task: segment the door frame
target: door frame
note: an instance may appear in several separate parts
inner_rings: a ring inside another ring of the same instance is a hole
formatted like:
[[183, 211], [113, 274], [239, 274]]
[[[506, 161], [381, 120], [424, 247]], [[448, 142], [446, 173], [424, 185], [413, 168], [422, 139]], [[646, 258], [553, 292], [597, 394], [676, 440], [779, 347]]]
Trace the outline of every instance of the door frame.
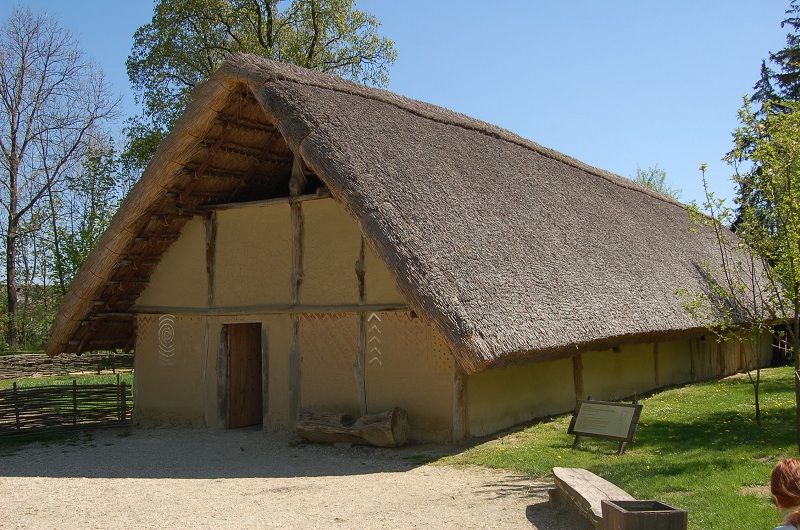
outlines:
[[230, 331], [232, 326], [247, 325], [258, 325], [260, 329], [260, 356], [259, 360], [260, 370], [260, 384], [261, 418], [259, 422], [252, 425], [262, 424], [264, 429], [268, 429], [269, 407], [268, 390], [269, 372], [268, 368], [267, 327], [262, 321], [234, 321], [223, 323], [220, 330], [218, 374], [219, 388], [218, 396], [220, 417], [225, 428], [239, 428], [230, 426], [229, 402], [232, 390], [230, 383], [230, 355], [231, 351], [230, 344]]

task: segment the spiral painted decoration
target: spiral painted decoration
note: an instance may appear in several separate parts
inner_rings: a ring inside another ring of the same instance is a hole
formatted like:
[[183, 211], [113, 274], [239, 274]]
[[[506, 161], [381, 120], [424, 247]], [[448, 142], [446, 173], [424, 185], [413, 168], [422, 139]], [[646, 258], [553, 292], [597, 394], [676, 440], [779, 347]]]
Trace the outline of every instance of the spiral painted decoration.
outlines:
[[174, 356], [175, 352], [174, 340], [175, 338], [175, 316], [166, 314], [159, 317], [159, 330], [158, 334], [159, 346], [159, 360], [162, 365], [172, 365], [176, 362]]

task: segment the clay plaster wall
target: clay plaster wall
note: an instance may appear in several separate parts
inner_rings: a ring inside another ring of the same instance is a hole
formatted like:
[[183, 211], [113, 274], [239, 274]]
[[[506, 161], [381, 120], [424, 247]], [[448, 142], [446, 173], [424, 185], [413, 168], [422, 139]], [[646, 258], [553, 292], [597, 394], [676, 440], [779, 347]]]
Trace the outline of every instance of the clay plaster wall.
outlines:
[[494, 369], [470, 375], [467, 381], [467, 402], [469, 435], [478, 436], [492, 433], [509, 426], [535, 418], [567, 412], [575, 407], [575, 392], [573, 378], [573, 366], [570, 358], [555, 361]]
[[303, 242], [303, 277], [300, 293], [300, 303], [307, 305], [346, 305], [359, 303], [359, 289], [356, 265], [360, 258], [361, 236], [355, 222], [338, 202], [332, 199], [305, 201], [301, 204], [304, 225]]
[[691, 363], [691, 352], [689, 340], [664, 342], [658, 344], [657, 351], [657, 386], [660, 387], [683, 384], [691, 381], [692, 374]]
[[178, 240], [174, 242], [164, 254], [150, 279], [149, 284], [137, 299], [136, 307], [171, 307], [201, 308], [207, 306], [207, 284], [205, 230], [202, 218], [194, 218], [185, 225]]
[[[719, 343], [709, 334], [704, 340], [698, 338], [654, 343], [623, 345], [616, 349], [580, 353], [576, 363], [569, 359], [489, 370], [468, 376], [467, 384], [468, 430], [472, 436], [488, 434], [533, 418], [568, 412], [574, 409], [576, 400], [589, 397], [600, 400], [617, 400], [643, 394], [654, 389], [712, 377], [724, 376], [742, 369], [748, 361], [756, 362], [747, 344], [736, 341]], [[769, 363], [771, 337], [765, 336], [760, 339], [762, 351], [766, 352], [761, 360], [762, 367]], [[582, 387], [582, 396], [575, 387], [576, 378]]]
[[[303, 229], [302, 259], [303, 278], [300, 290], [300, 304], [314, 306], [359, 304], [359, 281], [355, 266], [360, 259], [361, 245], [361, 234], [356, 223], [340, 203], [331, 198], [301, 202]], [[405, 300], [399, 293], [385, 265], [365, 242], [364, 247], [364, 304], [404, 304]]]
[[[367, 313], [365, 319], [364, 349], [366, 366], [363, 393], [368, 414], [383, 412], [393, 407], [401, 407], [408, 413], [412, 438], [419, 440], [446, 441], [451, 439], [454, 360], [448, 349], [441, 340], [436, 340], [428, 324], [406, 311], [398, 312], [383, 311]], [[360, 327], [360, 314], [341, 313], [303, 314], [299, 322], [299, 343], [301, 360], [301, 379], [300, 406], [322, 411], [348, 413], [357, 417], [360, 413], [359, 384], [355, 368], [359, 353]]]
[[622, 346], [618, 351], [610, 350], [582, 353], [583, 375], [583, 382], [585, 394], [599, 400], [615, 400], [652, 390], [655, 386], [655, 379], [653, 351], [653, 344], [633, 344]]
[[389, 270], [368, 245], [365, 245], [365, 302], [371, 304], [405, 304], [406, 302], [395, 286], [395, 282], [390, 275]]
[[[418, 440], [447, 441], [451, 439], [454, 360], [447, 346], [431, 332], [431, 328], [420, 319], [411, 317], [410, 312], [380, 312], [367, 315], [365, 393], [368, 413], [378, 413], [398, 405], [408, 412], [412, 428], [411, 437]], [[350, 413], [357, 417], [360, 413], [358, 381], [354, 369], [358, 355], [360, 316], [356, 313], [299, 314], [300, 405], [322, 411]], [[290, 423], [289, 372], [293, 322], [288, 314], [209, 318], [208, 378], [206, 382], [206, 425], [222, 428], [225, 424], [224, 399], [224, 324], [260, 321], [265, 328], [267, 368], [263, 377], [268, 377], [264, 428], [286, 428]]]
[[[214, 254], [214, 307], [222, 309], [290, 305], [293, 250], [293, 228], [289, 202], [271, 202], [219, 211], [216, 215], [216, 240]], [[360, 259], [361, 237], [356, 223], [336, 200], [328, 198], [299, 202], [303, 219], [302, 260], [302, 277], [299, 304], [311, 306], [357, 305], [360, 301], [356, 264]], [[138, 298], [135, 308], [187, 308], [200, 309], [208, 307], [208, 274], [206, 264], [206, 223], [199, 217], [187, 223], [178, 239], [164, 254], [148, 286]], [[405, 304], [387, 269], [369, 246], [364, 244], [364, 304]]]
[[358, 354], [359, 324], [359, 315], [354, 313], [301, 314], [299, 324], [299, 348], [301, 359], [301, 373], [300, 406], [310, 408], [318, 411], [347, 413], [359, 417], [359, 400], [354, 368]]
[[411, 437], [418, 440], [447, 441], [452, 440], [453, 414], [453, 393], [455, 361], [447, 346], [422, 319], [413, 317], [410, 312], [375, 312], [367, 315], [366, 352], [366, 370], [367, 408], [369, 413], [378, 413], [396, 406], [403, 408], [408, 414], [411, 427]]
[[291, 299], [292, 245], [292, 230], [289, 203], [281, 202], [220, 211], [218, 217], [214, 272], [215, 278], [214, 294], [216, 307], [232, 307], [261, 306], [275, 304], [289, 304]]
[[205, 363], [205, 318], [193, 316], [143, 314], [138, 316], [138, 329], [136, 353], [134, 359], [134, 390], [135, 394], [133, 417], [135, 422], [144, 424], [157, 423], [204, 425], [204, 405], [203, 386]]
[[287, 428], [289, 424], [289, 360], [292, 338], [292, 322], [290, 316], [285, 314], [266, 315], [263, 323], [267, 326], [268, 376], [267, 420], [264, 427], [274, 429], [279, 428]]

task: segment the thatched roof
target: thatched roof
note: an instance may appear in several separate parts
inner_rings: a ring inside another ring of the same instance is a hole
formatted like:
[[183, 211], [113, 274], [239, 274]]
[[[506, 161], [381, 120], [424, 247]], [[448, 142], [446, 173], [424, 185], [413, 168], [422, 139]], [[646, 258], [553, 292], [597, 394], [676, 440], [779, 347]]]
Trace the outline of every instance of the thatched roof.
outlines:
[[501, 129], [448, 110], [314, 72], [247, 55], [235, 55], [195, 91], [193, 101], [163, 144], [75, 279], [61, 307], [46, 351], [53, 354], [132, 345], [135, 327], [130, 310], [162, 255], [190, 217], [208, 205], [286, 196], [295, 152], [357, 221], [368, 243], [382, 258], [411, 307], [443, 333], [467, 373], [523, 359], [546, 359], [595, 348], [697, 331], [697, 324], [684, 309], [675, 289], [703, 290], [704, 284], [699, 264], [718, 260], [710, 232], [691, 233], [687, 212], [681, 204], [618, 176], [591, 167]]

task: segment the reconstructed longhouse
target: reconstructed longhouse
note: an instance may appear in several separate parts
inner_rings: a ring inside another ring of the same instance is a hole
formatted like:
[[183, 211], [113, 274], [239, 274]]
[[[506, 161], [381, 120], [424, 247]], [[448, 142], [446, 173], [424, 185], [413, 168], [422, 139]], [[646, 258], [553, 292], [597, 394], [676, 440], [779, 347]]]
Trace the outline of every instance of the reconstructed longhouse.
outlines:
[[193, 99], [76, 277], [59, 311], [47, 349], [51, 355], [115, 348], [135, 349], [135, 421], [227, 427], [250, 425], [293, 429], [300, 408], [360, 415], [399, 406], [408, 411], [412, 439], [451, 440], [493, 432], [524, 420], [569, 411], [579, 398], [618, 399], [660, 387], [734, 372], [745, 364], [741, 345], [719, 345], [685, 310], [676, 289], [704, 290], [702, 264], [719, 261], [712, 232], [701, 227], [693, 233], [685, 207], [670, 198], [469, 117], [387, 92], [249, 55], [235, 55], [194, 92]]

